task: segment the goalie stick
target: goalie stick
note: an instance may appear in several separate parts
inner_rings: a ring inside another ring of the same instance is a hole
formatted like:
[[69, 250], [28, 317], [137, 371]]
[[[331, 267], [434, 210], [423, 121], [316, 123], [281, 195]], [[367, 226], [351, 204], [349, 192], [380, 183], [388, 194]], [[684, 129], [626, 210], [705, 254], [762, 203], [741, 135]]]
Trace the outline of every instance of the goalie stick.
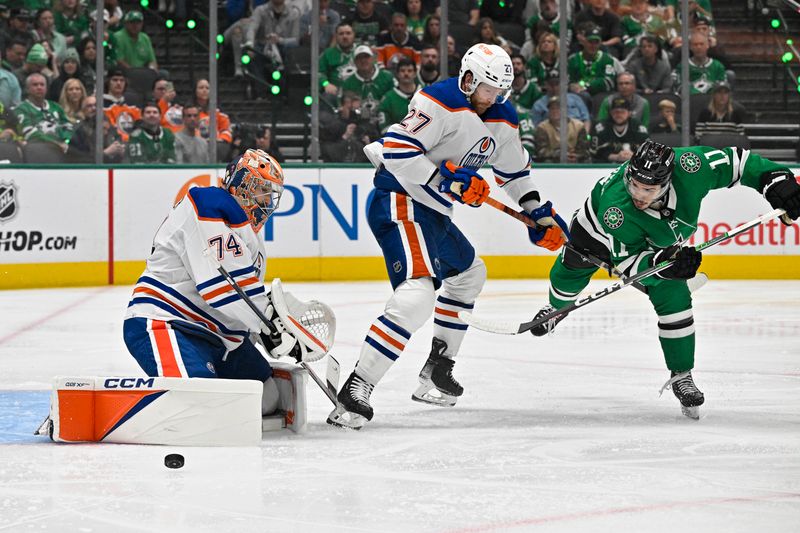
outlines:
[[[579, 298], [574, 302], [538, 319], [520, 323], [476, 317], [470, 312], [462, 311], [458, 313], [459, 318], [467, 324], [483, 331], [500, 334], [513, 335], [523, 333], [552, 319], [569, 313], [592, 302], [600, 299], [666, 269], [673, 264], [674, 260], [666, 260], [624, 280], [620, 280], [597, 292], [585, 297]], [[731, 238], [771, 219], [784, 214], [786, 210], [780, 209], [775, 209], [714, 238], [695, 246], [696, 251], [701, 251]]]
[[[319, 377], [307, 363], [299, 360], [299, 364], [304, 368], [333, 404], [335, 406], [339, 405], [335, 392], [338, 381], [339, 364], [329, 352], [328, 355], [329, 359], [327, 377], [326, 375], [327, 383], [323, 382]], [[227, 282], [258, 317], [269, 330], [271, 334], [277, 334], [278, 332], [275, 326], [253, 302], [250, 298], [231, 276], [227, 270], [222, 265], [215, 261], [217, 269]], [[213, 260], [209, 251], [206, 255]], [[334, 384], [331, 380], [335, 380]]]

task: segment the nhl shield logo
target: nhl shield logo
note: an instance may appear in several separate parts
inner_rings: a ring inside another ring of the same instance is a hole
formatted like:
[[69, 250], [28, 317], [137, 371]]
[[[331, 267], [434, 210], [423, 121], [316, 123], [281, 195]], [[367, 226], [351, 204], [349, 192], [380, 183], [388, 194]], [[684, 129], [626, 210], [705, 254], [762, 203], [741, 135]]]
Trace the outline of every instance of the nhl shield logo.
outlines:
[[0, 222], [4, 222], [14, 217], [17, 212], [17, 207], [16, 200], [17, 196], [16, 187], [13, 182], [10, 183], [0, 182]]
[[393, 269], [395, 273], [399, 273], [402, 271], [403, 267], [401, 261], [398, 260], [393, 263]]
[[682, 154], [679, 160], [679, 163], [682, 169], [688, 173], [695, 173], [700, 170], [701, 164], [701, 160], [695, 153], [687, 152]]
[[603, 220], [607, 227], [611, 229], [617, 229], [623, 224], [624, 220], [624, 216], [622, 212], [618, 207], [612, 207], [606, 210], [603, 216]]

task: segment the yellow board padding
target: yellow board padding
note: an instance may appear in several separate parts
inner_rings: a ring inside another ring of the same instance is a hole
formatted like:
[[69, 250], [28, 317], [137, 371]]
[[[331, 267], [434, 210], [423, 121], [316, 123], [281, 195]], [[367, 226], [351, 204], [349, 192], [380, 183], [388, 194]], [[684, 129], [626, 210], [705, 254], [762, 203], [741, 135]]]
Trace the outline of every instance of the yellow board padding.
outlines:
[[99, 262], [48, 263], [30, 264], [0, 264], [0, 289], [4, 290], [38, 288], [96, 286], [105, 285], [108, 281], [108, 262], [103, 261]]
[[[272, 258], [267, 261], [267, 279], [278, 277], [285, 281], [343, 281], [388, 280], [383, 257], [313, 257], [308, 258]], [[108, 280], [108, 267], [106, 262], [78, 262], [72, 263], [28, 264], [10, 264], [0, 265], [0, 290], [16, 289], [89, 286], [106, 285]], [[800, 279], [800, 256], [753, 256], [705, 255], [701, 268], [711, 279]], [[489, 277], [495, 279], [546, 278], [556, 256], [482, 256], [486, 263]], [[116, 285], [133, 285], [145, 269], [145, 261], [119, 261], [114, 263], [114, 280]], [[597, 272], [596, 278], [609, 278], [605, 273]]]

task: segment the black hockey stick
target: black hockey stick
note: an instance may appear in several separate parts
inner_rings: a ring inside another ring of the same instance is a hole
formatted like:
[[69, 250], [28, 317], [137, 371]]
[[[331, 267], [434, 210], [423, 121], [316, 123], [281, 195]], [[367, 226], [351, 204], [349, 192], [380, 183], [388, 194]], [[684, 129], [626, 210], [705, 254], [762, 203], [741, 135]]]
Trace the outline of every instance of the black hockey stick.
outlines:
[[[579, 256], [584, 262], [588, 262], [597, 267], [624, 280], [627, 277], [615, 267], [606, 263], [601, 259], [591, 254], [577, 249], [568, 241], [563, 245], [572, 252]], [[485, 201], [483, 202], [522, 222], [529, 227], [536, 229], [540, 229], [540, 227], [533, 219], [526, 215], [515, 210], [509, 206], [489, 196]], [[644, 286], [637, 282], [632, 284], [635, 288], [646, 294], [647, 290]]]
[[[258, 317], [267, 328], [272, 336], [279, 333], [275, 325], [269, 320], [231, 276], [227, 270], [216, 261], [217, 269], [229, 284]], [[339, 405], [335, 392], [337, 384], [325, 383], [319, 377], [307, 363], [303, 361], [298, 362], [302, 366], [335, 406]], [[336, 381], [338, 381], [338, 375], [339, 363], [335, 360], [331, 354], [327, 354], [329, 358], [334, 360], [336, 372]], [[332, 373], [329, 370], [328, 377], [332, 377]]]
[[[579, 299], [564, 307], [537, 319], [522, 323], [506, 321], [501, 321], [476, 317], [472, 313], [464, 311], [459, 312], [459, 318], [469, 325], [481, 330], [498, 334], [515, 335], [528, 331], [555, 318], [562, 316], [631, 285], [636, 282], [651, 276], [671, 266], [675, 260], [664, 260], [656, 265], [624, 280], [620, 280], [597, 292]], [[762, 223], [785, 213], [784, 209], [775, 209], [710, 240], [695, 246], [696, 251], [701, 251], [729, 239]]]

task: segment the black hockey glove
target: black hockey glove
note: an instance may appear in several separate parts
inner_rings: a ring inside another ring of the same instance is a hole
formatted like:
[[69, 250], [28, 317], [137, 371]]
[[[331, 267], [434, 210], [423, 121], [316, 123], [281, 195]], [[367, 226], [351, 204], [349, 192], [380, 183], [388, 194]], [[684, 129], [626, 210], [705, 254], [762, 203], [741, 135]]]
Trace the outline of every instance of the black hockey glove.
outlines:
[[790, 171], [782, 170], [767, 171], [761, 175], [761, 182], [763, 195], [773, 208], [778, 208], [786, 210], [786, 214], [781, 216], [781, 221], [786, 225], [791, 225], [800, 215], [800, 186]]
[[659, 251], [653, 256], [653, 266], [654, 266], [666, 260], [674, 259], [675, 262], [667, 268], [657, 273], [656, 276], [665, 279], [689, 279], [694, 277], [702, 261], [702, 253], [691, 246], [682, 247], [677, 245], [674, 245]]

